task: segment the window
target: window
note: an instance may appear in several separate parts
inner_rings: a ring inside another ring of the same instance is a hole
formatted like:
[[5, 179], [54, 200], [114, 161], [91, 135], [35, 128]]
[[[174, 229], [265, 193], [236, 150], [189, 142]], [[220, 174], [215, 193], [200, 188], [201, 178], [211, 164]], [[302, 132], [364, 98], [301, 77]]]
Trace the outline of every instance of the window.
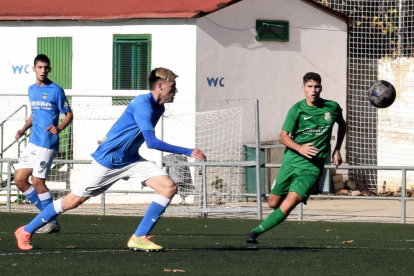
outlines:
[[151, 35], [114, 35], [113, 44], [113, 90], [145, 90], [149, 89], [147, 81], [151, 66]]
[[54, 82], [64, 89], [72, 89], [72, 37], [39, 37], [37, 40], [37, 54], [44, 54], [48, 56], [51, 62], [52, 71], [50, 73], [48, 77]]
[[273, 41], [288, 42], [289, 40], [289, 22], [287, 21], [262, 20], [257, 20], [256, 23], [256, 39], [259, 41]]

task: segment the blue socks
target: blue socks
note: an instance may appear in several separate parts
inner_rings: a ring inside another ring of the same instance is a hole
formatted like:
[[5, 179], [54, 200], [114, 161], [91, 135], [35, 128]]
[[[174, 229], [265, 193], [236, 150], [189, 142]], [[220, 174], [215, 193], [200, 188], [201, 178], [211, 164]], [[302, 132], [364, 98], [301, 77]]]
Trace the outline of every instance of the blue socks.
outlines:
[[[47, 207], [47, 206], [53, 202], [51, 193], [49, 192], [47, 192], [42, 194], [38, 194], [32, 185], [30, 188], [25, 192], [23, 192], [23, 196], [24, 194], [30, 201], [33, 205], [34, 205], [41, 211]], [[55, 221], [56, 220], [52, 221], [55, 222]]]
[[61, 206], [62, 198], [57, 200], [52, 203], [54, 204], [50, 204], [43, 210], [28, 224], [24, 227], [24, 230], [29, 233], [32, 234], [38, 229], [49, 222], [54, 220], [59, 214], [63, 213], [63, 210]]
[[162, 213], [163, 213], [168, 206], [171, 200], [167, 198], [157, 194], [154, 199], [149, 206], [145, 215], [134, 234], [137, 236], [147, 236], [153, 227], [154, 227]]
[[[45, 192], [47, 193], [39, 194], [38, 195], [38, 196], [40, 200], [42, 207], [41, 211], [42, 210], [45, 209], [47, 206], [53, 202], [51, 193], [49, 192]], [[56, 222], [56, 220], [52, 220], [51, 222]]]
[[27, 191], [23, 192], [23, 195], [27, 197], [33, 205], [35, 205], [40, 211], [44, 209], [43, 208], [41, 202], [37, 193], [33, 186], [30, 186], [30, 187]]

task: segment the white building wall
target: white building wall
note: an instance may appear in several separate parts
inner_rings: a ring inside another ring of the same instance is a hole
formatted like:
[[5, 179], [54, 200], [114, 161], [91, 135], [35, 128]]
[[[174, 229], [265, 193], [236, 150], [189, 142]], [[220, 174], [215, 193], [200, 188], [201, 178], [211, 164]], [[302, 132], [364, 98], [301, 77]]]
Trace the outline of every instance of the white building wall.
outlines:
[[[345, 21], [335, 17], [300, 0], [244, 0], [197, 20], [197, 111], [203, 111], [224, 108], [233, 105], [223, 101], [230, 100], [258, 98], [260, 103], [260, 133], [262, 141], [277, 140], [289, 108], [304, 97], [302, 90], [302, 77], [306, 72], [313, 71], [321, 74], [323, 89], [322, 97], [337, 101], [344, 110], [344, 118], [346, 114], [347, 44], [347, 25]], [[257, 19], [290, 21], [289, 42], [257, 41], [255, 28]], [[243, 144], [254, 143], [253, 102], [240, 101], [239, 105], [246, 106], [243, 116]], [[217, 78], [222, 81], [223, 86], [208, 85], [207, 78]]]
[[[383, 58], [378, 61], [378, 80], [385, 80], [390, 82], [395, 88], [397, 93], [397, 97], [394, 103], [388, 108], [378, 109], [377, 138], [377, 166], [414, 166], [414, 157], [412, 153], [414, 150], [414, 131], [413, 127], [414, 123], [413, 113], [414, 107], [414, 58], [401, 58], [397, 59]], [[401, 176], [401, 171], [391, 171], [379, 170], [377, 174], [378, 192], [400, 191], [402, 185]], [[414, 187], [414, 171], [406, 171], [406, 183], [408, 191]]]

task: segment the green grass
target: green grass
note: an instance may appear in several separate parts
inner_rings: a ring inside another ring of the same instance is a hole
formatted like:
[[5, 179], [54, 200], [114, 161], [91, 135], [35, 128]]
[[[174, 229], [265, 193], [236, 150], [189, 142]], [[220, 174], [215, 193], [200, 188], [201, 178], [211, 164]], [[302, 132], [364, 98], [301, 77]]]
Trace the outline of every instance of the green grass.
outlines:
[[[167, 218], [161, 219], [152, 232], [154, 241], [165, 247], [165, 252], [139, 252], [127, 250], [126, 243], [138, 224], [141, 218], [133, 217], [62, 215], [59, 219], [62, 229], [60, 234], [48, 235], [35, 235], [32, 240], [34, 251], [18, 251], [13, 230], [31, 220], [34, 214], [8, 213], [0, 213], [0, 275], [168, 275], [172, 274], [203, 275], [366, 275], [410, 275], [414, 269], [414, 225], [362, 223], [298, 222], [285, 222], [261, 236], [257, 245], [246, 244], [244, 240], [245, 234], [258, 224], [258, 220], [226, 219]], [[185, 272], [171, 272], [174, 268]]]

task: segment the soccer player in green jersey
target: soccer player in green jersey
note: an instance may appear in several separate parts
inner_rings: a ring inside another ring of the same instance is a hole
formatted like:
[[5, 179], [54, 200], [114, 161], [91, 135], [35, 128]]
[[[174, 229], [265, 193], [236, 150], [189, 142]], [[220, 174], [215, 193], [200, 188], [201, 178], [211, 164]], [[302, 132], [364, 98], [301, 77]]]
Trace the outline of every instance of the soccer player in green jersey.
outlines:
[[292, 210], [301, 202], [306, 203], [310, 195], [322, 174], [326, 158], [330, 148], [330, 143], [333, 125], [336, 121], [338, 125], [337, 142], [333, 152], [332, 163], [338, 166], [342, 163], [340, 150], [346, 131], [346, 124], [342, 115], [342, 110], [338, 103], [320, 98], [320, 93], [322, 92], [321, 77], [318, 73], [308, 72], [303, 78], [303, 85], [302, 89], [305, 95], [305, 99], [298, 102], [289, 110], [281, 132], [279, 138], [282, 143], [286, 146], [282, 165], [274, 183], [268, 201], [269, 207], [276, 209], [260, 225], [252, 230], [246, 237], [246, 243], [257, 243], [257, 237], [285, 220]]

